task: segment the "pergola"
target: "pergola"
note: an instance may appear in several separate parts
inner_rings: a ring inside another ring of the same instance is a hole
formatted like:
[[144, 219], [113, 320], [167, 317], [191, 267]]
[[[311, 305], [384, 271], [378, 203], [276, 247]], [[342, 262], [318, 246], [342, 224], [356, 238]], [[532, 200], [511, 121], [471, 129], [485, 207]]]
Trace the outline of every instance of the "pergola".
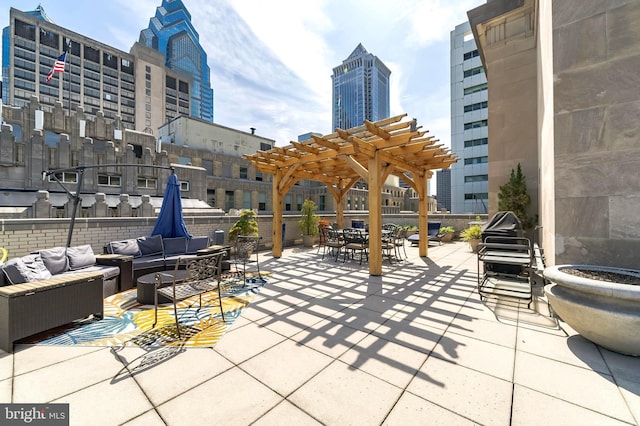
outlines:
[[432, 176], [431, 170], [447, 168], [459, 159], [432, 136], [425, 136], [427, 132], [419, 130], [416, 120], [402, 121], [406, 114], [374, 122], [365, 121], [364, 125], [346, 130], [337, 129], [335, 133], [320, 137], [314, 136], [305, 142], [293, 142], [289, 145], [244, 156], [261, 172], [273, 175], [272, 193], [273, 197], [273, 220], [272, 255], [278, 259], [282, 254], [282, 222], [283, 198], [296, 182], [302, 179], [324, 182], [337, 203], [336, 220], [341, 228], [344, 224], [344, 198], [352, 186], [362, 179], [368, 183], [369, 225], [369, 275], [382, 275], [382, 192], [385, 181], [392, 174], [407, 182], [419, 195], [419, 256], [428, 256], [428, 206], [427, 179]]

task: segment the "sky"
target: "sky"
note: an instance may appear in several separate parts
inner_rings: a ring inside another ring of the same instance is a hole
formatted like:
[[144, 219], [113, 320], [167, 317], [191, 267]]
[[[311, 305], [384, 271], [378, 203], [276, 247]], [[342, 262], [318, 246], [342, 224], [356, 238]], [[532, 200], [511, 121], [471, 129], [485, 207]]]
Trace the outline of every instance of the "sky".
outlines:
[[[408, 119], [416, 118], [419, 125], [446, 146], [450, 147], [450, 31], [467, 20], [467, 11], [485, 3], [484, 0], [219, 0], [182, 0], [192, 17], [192, 22], [200, 37], [200, 43], [207, 53], [214, 93], [214, 123], [249, 132], [252, 126], [258, 135], [275, 140], [277, 146], [284, 146], [302, 134], [312, 132], [327, 134], [332, 133], [331, 102], [332, 69], [342, 63], [360, 43], [391, 70], [390, 101], [391, 116], [406, 114]], [[97, 2], [82, 0], [39, 0], [48, 15], [56, 24], [127, 52], [138, 38], [140, 31], [148, 26], [162, 0], [114, 0]], [[8, 24], [8, 7], [25, 11], [36, 9], [37, 0], [0, 0], [0, 10], [4, 11], [3, 27]]]

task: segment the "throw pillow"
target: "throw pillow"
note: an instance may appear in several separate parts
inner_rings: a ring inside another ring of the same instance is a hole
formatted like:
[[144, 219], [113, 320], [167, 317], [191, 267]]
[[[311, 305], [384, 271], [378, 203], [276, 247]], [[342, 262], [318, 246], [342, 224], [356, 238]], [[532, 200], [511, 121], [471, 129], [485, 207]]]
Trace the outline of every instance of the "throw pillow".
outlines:
[[70, 270], [76, 270], [87, 267], [95, 265], [96, 261], [96, 258], [92, 249], [91, 245], [85, 245], [78, 246], [74, 247], [67, 248], [67, 258], [68, 256]]
[[3, 265], [3, 270], [8, 281], [12, 284], [17, 284], [47, 279], [52, 278], [51, 274], [45, 266], [39, 254], [35, 254], [17, 258], [11, 259]]
[[144, 237], [138, 237], [137, 242], [142, 256], [162, 255], [164, 251], [163, 247], [162, 236], [160, 235], [154, 235], [156, 236]]
[[127, 255], [137, 257], [141, 257], [141, 252], [137, 240], [133, 239], [128, 240], [113, 242], [109, 243], [109, 248], [110, 253], [116, 254]]
[[196, 254], [198, 250], [204, 249], [209, 246], [209, 237], [205, 236], [199, 236], [197, 237], [193, 237], [187, 241], [187, 254]]
[[50, 249], [41, 250], [37, 253], [39, 253], [46, 267], [52, 275], [63, 273], [69, 270], [69, 266], [66, 251], [66, 247], [57, 247]]

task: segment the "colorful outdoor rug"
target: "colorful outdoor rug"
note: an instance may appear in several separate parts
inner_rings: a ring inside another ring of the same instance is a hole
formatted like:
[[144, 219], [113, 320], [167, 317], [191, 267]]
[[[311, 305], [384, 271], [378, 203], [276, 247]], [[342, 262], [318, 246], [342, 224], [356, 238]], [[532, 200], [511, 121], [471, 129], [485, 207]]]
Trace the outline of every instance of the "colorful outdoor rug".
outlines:
[[202, 294], [202, 307], [197, 296], [179, 303], [178, 310], [181, 338], [177, 332], [172, 303], [158, 305], [158, 323], [154, 326], [154, 305], [140, 305], [136, 300], [136, 288], [108, 297], [104, 302], [104, 318], [100, 320], [91, 318], [79, 321], [33, 336], [20, 342], [29, 344], [50, 345], [107, 346], [117, 347], [126, 346], [140, 346], [146, 348], [174, 346], [187, 347], [213, 347], [260, 291], [267, 281], [263, 278], [246, 278], [246, 285], [242, 287], [242, 278], [226, 277], [222, 284], [222, 303], [226, 322], [223, 321], [219, 305], [217, 291]]

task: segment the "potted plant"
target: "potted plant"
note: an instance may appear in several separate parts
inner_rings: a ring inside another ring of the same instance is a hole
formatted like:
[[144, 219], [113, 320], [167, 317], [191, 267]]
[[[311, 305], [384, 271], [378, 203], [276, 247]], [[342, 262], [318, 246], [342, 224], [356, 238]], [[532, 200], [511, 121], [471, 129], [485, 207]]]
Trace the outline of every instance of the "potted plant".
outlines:
[[455, 231], [456, 230], [452, 227], [450, 226], [440, 227], [440, 233], [442, 236], [440, 241], [443, 242], [451, 242], [453, 238]]
[[257, 213], [253, 210], [246, 209], [241, 212], [238, 220], [234, 223], [229, 232], [229, 241], [234, 242], [237, 236], [258, 236], [258, 224], [255, 218]]
[[405, 236], [408, 237], [417, 233], [418, 231], [418, 230], [417, 226], [413, 225], [403, 225], [402, 227], [405, 231]]
[[554, 312], [565, 322], [584, 337], [599, 345], [616, 352], [634, 356], [640, 356], [640, 317], [639, 313], [640, 299], [640, 270], [592, 265], [558, 265], [545, 268], [543, 274], [546, 281], [550, 283], [545, 286], [545, 293]]
[[477, 247], [480, 242], [482, 238], [482, 229], [480, 225], [472, 225], [467, 228], [460, 233], [461, 238], [466, 242], [468, 242], [471, 248], [472, 252], [477, 252]]
[[319, 221], [319, 217], [315, 213], [317, 209], [316, 203], [312, 199], [308, 199], [303, 202], [301, 213], [301, 218], [298, 222], [298, 225], [303, 235], [303, 243], [304, 247], [312, 247], [314, 242], [315, 237], [319, 231], [318, 225]]

